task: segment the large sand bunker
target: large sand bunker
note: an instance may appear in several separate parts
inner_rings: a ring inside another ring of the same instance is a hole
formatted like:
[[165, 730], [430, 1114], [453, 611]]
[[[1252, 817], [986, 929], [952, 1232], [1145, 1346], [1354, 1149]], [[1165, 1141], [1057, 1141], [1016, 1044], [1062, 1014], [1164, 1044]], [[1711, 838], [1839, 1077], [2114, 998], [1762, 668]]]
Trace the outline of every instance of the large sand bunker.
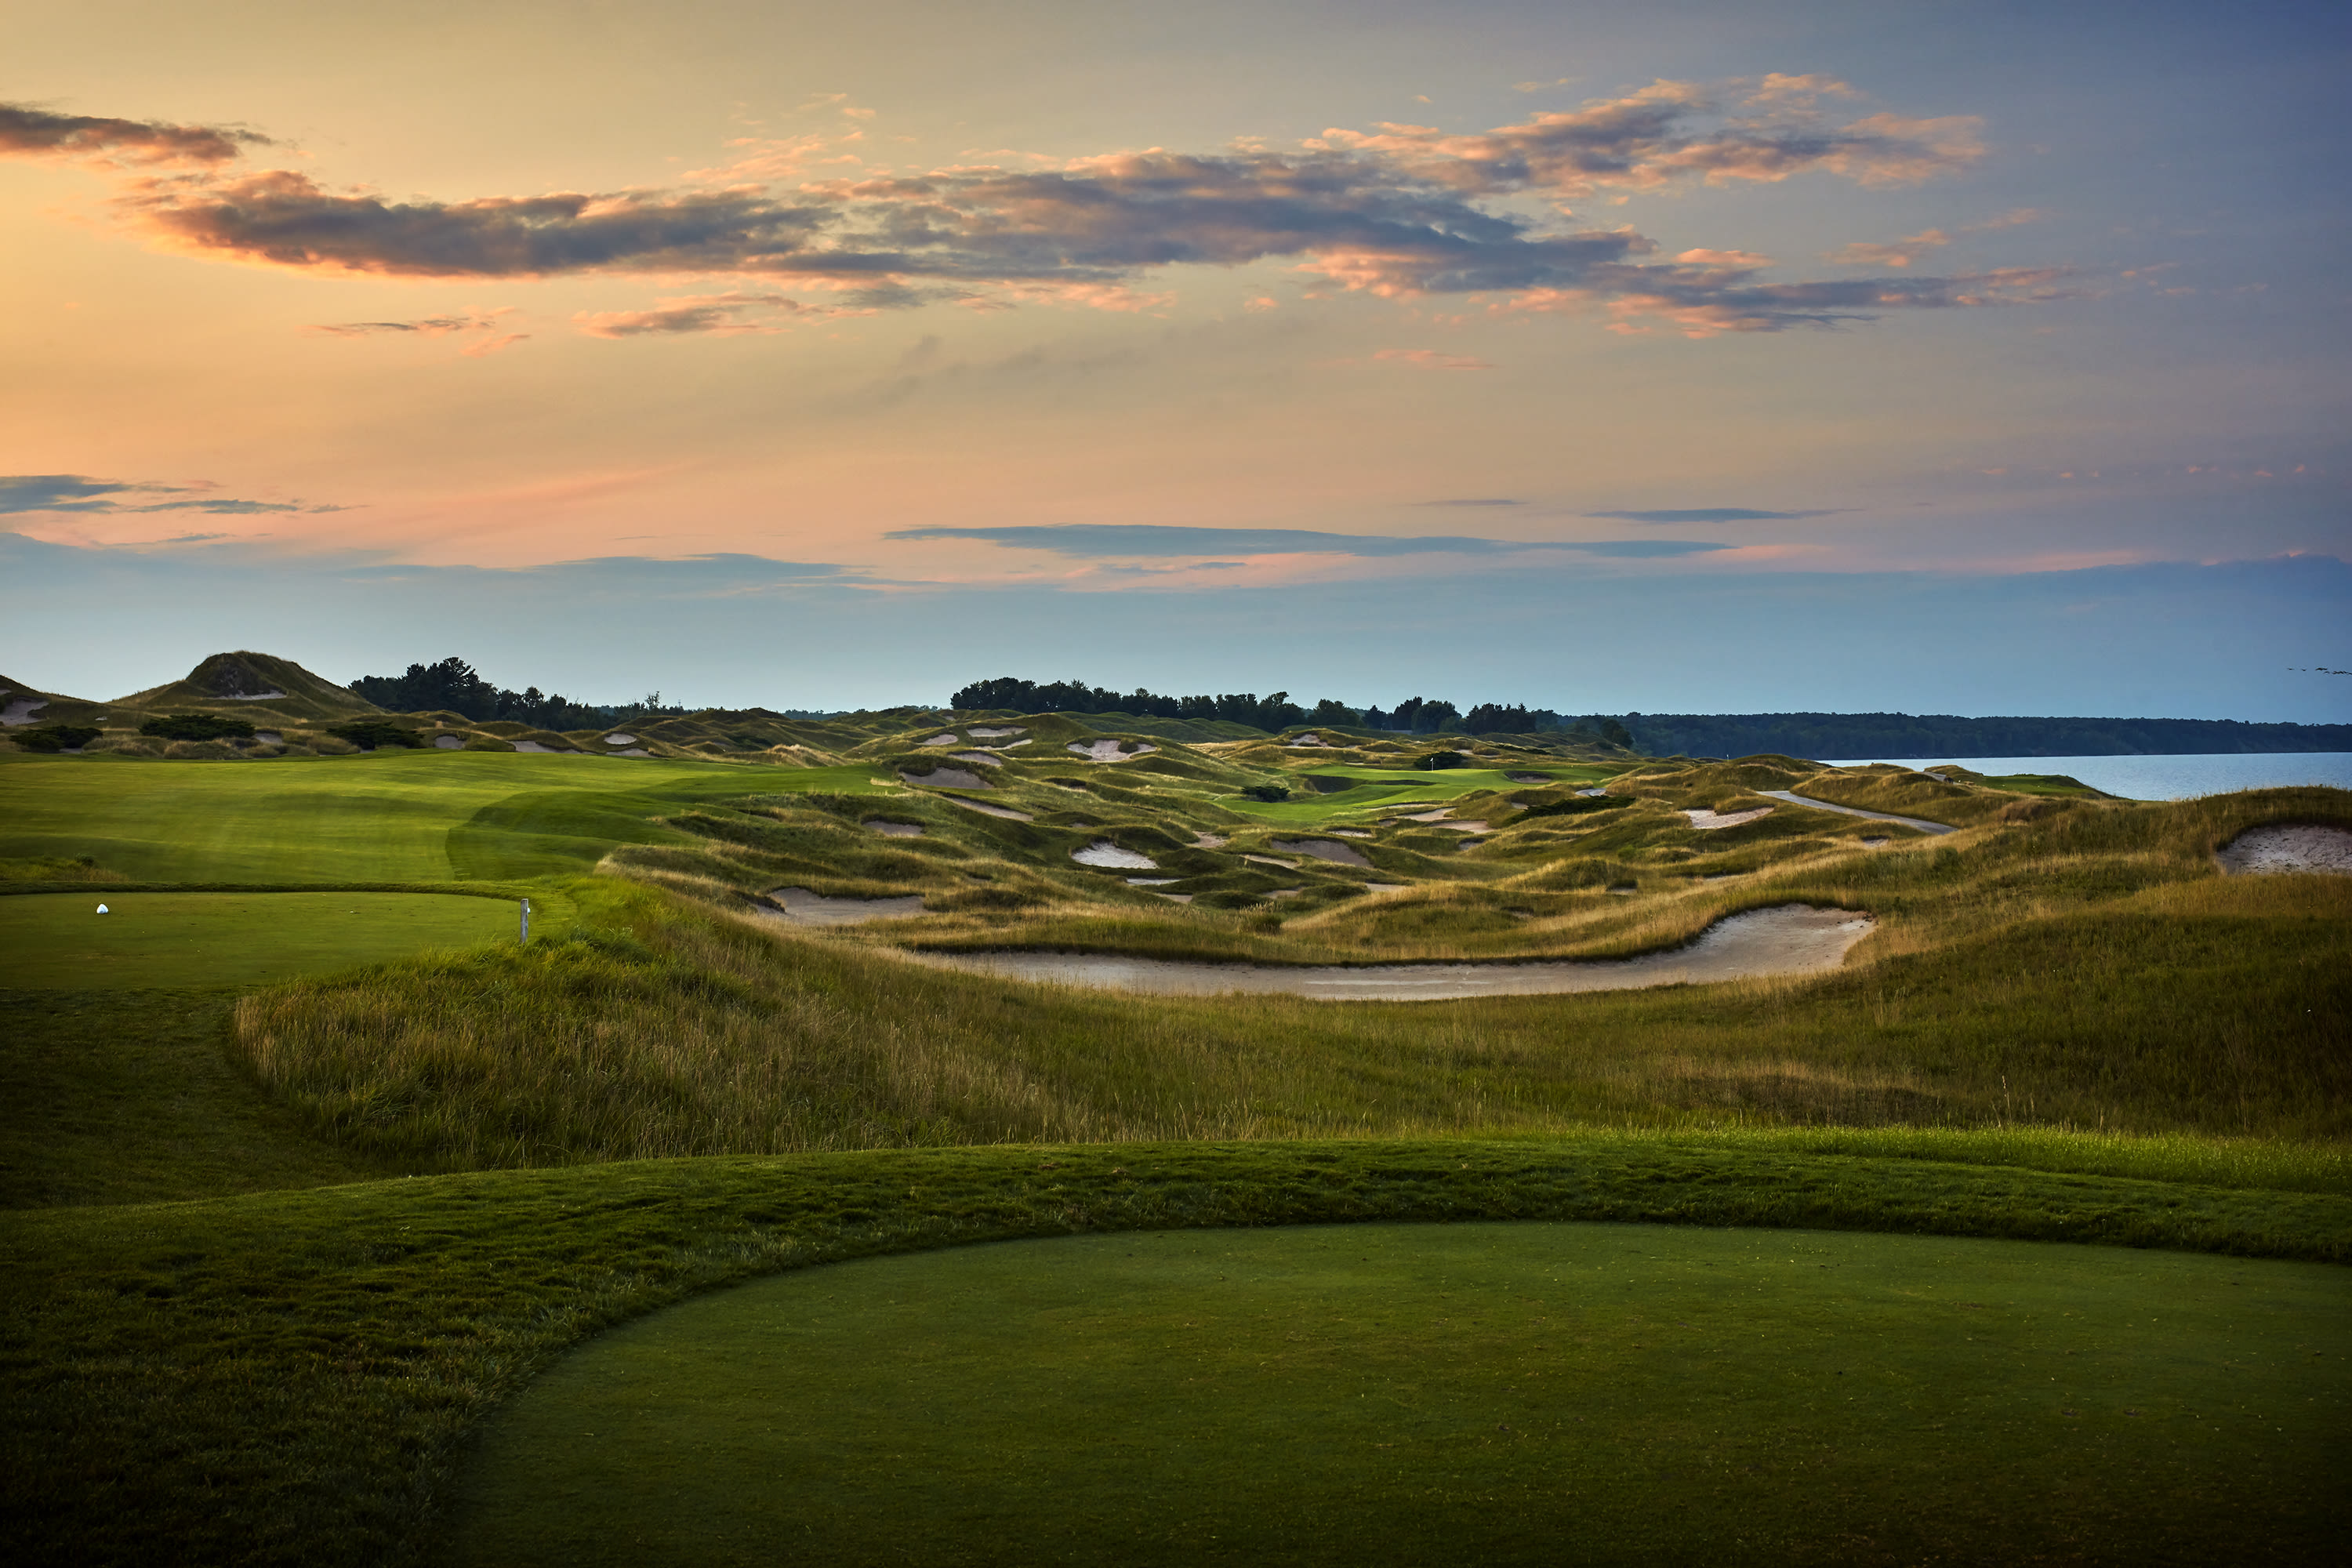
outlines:
[[1144, 854], [1122, 848], [1108, 839], [1096, 841], [1084, 847], [1072, 851], [1071, 858], [1079, 863], [1094, 867], [1137, 869], [1157, 869], [1158, 862]]
[[603, 739], [605, 744], [613, 746], [632, 746], [637, 743], [636, 736], [621, 732], [607, 733]]
[[947, 795], [950, 803], [973, 812], [991, 816], [1026, 824], [1034, 820], [1034, 816], [1030, 814], [1006, 807]]
[[1949, 834], [1958, 830], [1952, 826], [1916, 818], [1847, 806], [1802, 795], [1785, 790], [1764, 790], [1757, 793], [1777, 799], [1829, 812], [1910, 826], [1926, 833], [1937, 835]]
[[2250, 828], [2220, 850], [2216, 856], [2226, 871], [2241, 874], [2302, 872], [2352, 874], [2352, 832], [2340, 827], [2304, 824], [2276, 824]]
[[919, 742], [922, 746], [932, 747], [953, 745], [959, 743], [959, 737], [953, 732], [948, 732], [936, 735], [926, 741]]
[[1268, 839], [1268, 847], [1286, 853], [1303, 855], [1359, 868], [1370, 868], [1370, 863], [1362, 854], [1350, 846], [1317, 839]]
[[937, 788], [991, 789], [992, 785], [965, 769], [940, 767], [921, 774], [901, 770], [898, 776], [904, 783], [921, 787]]
[[950, 759], [970, 763], [990, 765], [1002, 765], [1005, 760], [995, 752], [984, 751], [962, 751], [950, 753]]
[[927, 963], [1024, 980], [1160, 994], [1284, 994], [1322, 1000], [1402, 1001], [1612, 990], [1815, 973], [1834, 969], [1874, 923], [1866, 913], [1792, 904], [1745, 912], [1718, 921], [1686, 947], [1623, 960], [1296, 967], [1203, 963], [1093, 954], [1010, 952], [907, 955]]
[[1771, 814], [1773, 808], [1769, 806], [1727, 814], [1719, 814], [1710, 809], [1685, 809], [1682, 811], [1694, 828], [1704, 831], [1722, 830], [1759, 819]]
[[[445, 734], [435, 737], [434, 745], [436, 749], [448, 750], [461, 750], [467, 742], [463, 737]], [[257, 733], [256, 739], [261, 739]]]
[[834, 898], [819, 895], [800, 887], [773, 889], [767, 896], [779, 909], [761, 909], [757, 912], [799, 923], [824, 926], [858, 923], [874, 920], [913, 917], [924, 912], [921, 896], [872, 899]]
[[[1066, 750], [1097, 763], [1113, 763], [1155, 752], [1159, 749], [1149, 742], [1125, 742], [1113, 739], [1099, 739], [1090, 742], [1070, 742]], [[1131, 744], [1132, 750], [1125, 749]]]
[[1025, 733], [1025, 727], [1020, 726], [1003, 727], [975, 726], [969, 729], [969, 734], [975, 739], [985, 740], [1019, 735]]
[[10, 727], [29, 725], [37, 722], [35, 716], [38, 710], [48, 706], [47, 699], [27, 698], [10, 701], [0, 711], [0, 725]]

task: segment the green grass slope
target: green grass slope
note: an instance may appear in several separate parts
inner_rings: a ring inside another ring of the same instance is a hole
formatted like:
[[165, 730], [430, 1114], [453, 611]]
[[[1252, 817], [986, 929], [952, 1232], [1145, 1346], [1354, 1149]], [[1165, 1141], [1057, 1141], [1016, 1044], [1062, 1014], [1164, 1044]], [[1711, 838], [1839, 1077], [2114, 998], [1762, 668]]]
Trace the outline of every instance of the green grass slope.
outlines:
[[1123, 1234], [971, 1247], [803, 1271], [692, 1301], [600, 1338], [554, 1366], [494, 1418], [458, 1489], [453, 1564], [743, 1563], [777, 1550], [821, 1563], [1689, 1563], [1724, 1552], [1748, 1561], [2238, 1561], [2254, 1539], [2273, 1561], [2317, 1561], [2352, 1521], [2336, 1463], [2352, 1370], [2352, 1272], [2322, 1266], [2016, 1242], [1640, 1226], [1448, 1224]]
[[0, 1431], [0, 1517], [19, 1561], [404, 1563], [428, 1555], [470, 1432], [560, 1352], [603, 1328], [707, 1289], [812, 1263], [1026, 1236], [1383, 1220], [1549, 1219], [1841, 1229], [2133, 1244], [2323, 1260], [2352, 1257], [2352, 1197], [2242, 1187], [2201, 1186], [1910, 1158], [1810, 1155], [1774, 1139], [1694, 1141], [1596, 1134], [1563, 1141], [1149, 1146], [922, 1151], [611, 1165], [393, 1181], [163, 1205], [23, 1211], [0, 1216], [0, 1376], [11, 1418]]

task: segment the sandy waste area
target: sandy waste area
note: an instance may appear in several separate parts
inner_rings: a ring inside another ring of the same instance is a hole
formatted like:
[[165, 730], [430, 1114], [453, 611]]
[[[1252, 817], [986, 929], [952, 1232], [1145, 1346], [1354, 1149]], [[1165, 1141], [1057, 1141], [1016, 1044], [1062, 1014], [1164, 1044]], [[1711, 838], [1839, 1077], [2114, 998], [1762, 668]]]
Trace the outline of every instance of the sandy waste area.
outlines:
[[1834, 969], [1874, 923], [1866, 913], [1793, 904], [1752, 910], [1719, 921], [1687, 947], [1622, 960], [1294, 967], [1193, 963], [1094, 954], [1012, 952], [904, 955], [928, 964], [1033, 981], [1156, 994], [1285, 994], [1322, 1000], [1403, 1001], [1585, 992], [1807, 973]]
[[2217, 853], [2225, 871], [2245, 874], [2313, 871], [2352, 875], [2352, 831], [2338, 827], [2303, 824], [2267, 825], [2247, 830]]

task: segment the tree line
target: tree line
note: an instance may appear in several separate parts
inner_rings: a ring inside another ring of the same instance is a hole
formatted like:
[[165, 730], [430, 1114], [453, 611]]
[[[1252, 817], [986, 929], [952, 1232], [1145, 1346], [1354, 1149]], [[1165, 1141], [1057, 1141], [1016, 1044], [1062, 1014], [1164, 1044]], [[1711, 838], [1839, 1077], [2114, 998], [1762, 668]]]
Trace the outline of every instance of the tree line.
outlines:
[[632, 704], [595, 704], [578, 702], [558, 694], [542, 694], [535, 685], [516, 692], [484, 679], [467, 661], [453, 657], [430, 665], [412, 663], [402, 676], [364, 676], [349, 683], [348, 689], [377, 707], [394, 712], [447, 710], [480, 721], [506, 721], [553, 731], [604, 727], [623, 720], [685, 713], [683, 706], [663, 704], [658, 690]]
[[1007, 709], [1027, 713], [1058, 711], [1095, 715], [1120, 714], [1233, 722], [1273, 732], [1310, 723], [1424, 734], [1453, 733], [1480, 734], [1564, 731], [1622, 745], [1630, 744], [1630, 736], [1621, 720], [1604, 716], [1570, 717], [1545, 709], [1480, 702], [1465, 713], [1452, 701], [1413, 696], [1387, 710], [1377, 706], [1360, 709], [1327, 698], [1307, 708], [1291, 700], [1288, 691], [1164, 697], [1141, 688], [1125, 693], [1072, 679], [1039, 683], [1010, 676], [973, 682], [952, 694], [949, 706], [961, 710]]

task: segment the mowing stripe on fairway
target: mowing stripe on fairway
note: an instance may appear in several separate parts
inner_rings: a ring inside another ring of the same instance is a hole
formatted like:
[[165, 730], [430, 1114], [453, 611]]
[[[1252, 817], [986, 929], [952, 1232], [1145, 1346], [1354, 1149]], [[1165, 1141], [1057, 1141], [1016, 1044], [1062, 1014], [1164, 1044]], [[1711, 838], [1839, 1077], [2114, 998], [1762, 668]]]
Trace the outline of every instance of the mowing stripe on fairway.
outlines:
[[1675, 1562], [1727, 1551], [1768, 1560], [2002, 1561], [2046, 1553], [2138, 1561], [2309, 1553], [2352, 1522], [2337, 1468], [2352, 1379], [2352, 1275], [2328, 1267], [1986, 1240], [1625, 1226], [1465, 1224], [1135, 1234], [1009, 1243], [820, 1268], [709, 1296], [608, 1333], [554, 1366], [492, 1422], [461, 1491], [458, 1563]]
[[0, 898], [0, 950], [9, 953], [8, 985], [21, 989], [60, 989], [240, 986], [264, 984], [403, 957], [428, 948], [470, 947], [519, 936], [519, 907], [508, 900], [431, 893], [329, 891], [239, 892], [117, 891], [100, 885], [86, 892], [31, 894]]

